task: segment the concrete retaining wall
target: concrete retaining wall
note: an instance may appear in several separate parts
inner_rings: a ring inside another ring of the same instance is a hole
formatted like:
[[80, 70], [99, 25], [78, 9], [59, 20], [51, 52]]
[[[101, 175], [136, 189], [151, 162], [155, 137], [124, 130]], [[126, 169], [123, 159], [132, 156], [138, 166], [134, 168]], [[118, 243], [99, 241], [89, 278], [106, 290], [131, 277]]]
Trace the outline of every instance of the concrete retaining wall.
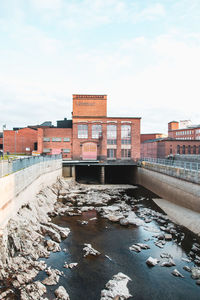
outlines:
[[185, 207], [194, 211], [200, 212], [200, 185], [192, 183], [173, 177], [153, 171], [142, 167], [138, 167], [136, 171], [135, 171], [133, 175], [134, 183], [141, 185], [150, 190], [156, 194], [160, 197], [165, 199], [178, 205]]
[[8, 221], [12, 216], [27, 200], [33, 198], [41, 189], [45, 187], [53, 184], [56, 180], [58, 176], [62, 176], [62, 162], [60, 158], [56, 160], [47, 161], [36, 164], [7, 176], [0, 178], [0, 228], [3, 229], [6, 225]]

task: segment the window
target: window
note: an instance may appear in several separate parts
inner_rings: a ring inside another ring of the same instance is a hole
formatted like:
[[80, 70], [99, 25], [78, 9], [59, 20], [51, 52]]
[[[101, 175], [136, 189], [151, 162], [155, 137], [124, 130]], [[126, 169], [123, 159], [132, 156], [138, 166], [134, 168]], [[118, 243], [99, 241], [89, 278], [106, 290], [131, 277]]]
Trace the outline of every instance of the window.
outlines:
[[62, 139], [64, 140], [62, 141], [66, 142], [70, 142], [70, 138], [67, 137]]
[[63, 149], [63, 153], [70, 153], [70, 149]]
[[131, 157], [131, 149], [122, 149], [121, 152], [121, 158], [123, 159], [127, 159]]
[[52, 142], [61, 142], [63, 140], [59, 137], [53, 137], [52, 140]]
[[193, 148], [193, 154], [196, 154], [196, 145], [194, 145]]
[[81, 124], [83, 125], [78, 125], [78, 138], [88, 138], [88, 125], [85, 125]]
[[107, 149], [107, 158], [110, 159], [115, 159], [116, 157], [116, 149]]
[[43, 140], [45, 142], [50, 142], [50, 138], [46, 137], [44, 137]]
[[192, 146], [188, 145], [188, 154], [191, 154], [191, 147]]
[[108, 144], [112, 145], [117, 143], [117, 126], [115, 125], [107, 125], [107, 144]]
[[93, 124], [95, 125], [92, 125], [92, 138], [98, 139], [99, 138], [102, 136], [102, 126], [97, 124]]
[[185, 145], [183, 145], [182, 148], [182, 154], [185, 154]]
[[122, 125], [121, 128], [121, 143], [124, 144], [131, 144], [131, 126], [129, 125]]
[[177, 145], [177, 154], [180, 154], [180, 145]]
[[198, 154], [200, 154], [200, 146], [199, 144], [198, 150]]
[[50, 153], [51, 151], [52, 150], [48, 148], [44, 148], [43, 151], [45, 153]]

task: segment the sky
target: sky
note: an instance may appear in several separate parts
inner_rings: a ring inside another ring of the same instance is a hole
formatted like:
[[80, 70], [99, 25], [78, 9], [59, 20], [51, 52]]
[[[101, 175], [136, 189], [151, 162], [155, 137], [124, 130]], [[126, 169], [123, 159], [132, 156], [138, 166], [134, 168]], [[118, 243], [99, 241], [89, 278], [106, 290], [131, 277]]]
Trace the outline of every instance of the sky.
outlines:
[[57, 121], [66, 117], [70, 119], [72, 110], [72, 94], [108, 94], [108, 116], [118, 116], [141, 117], [141, 133], [157, 132], [162, 133], [167, 133], [167, 123], [173, 120], [177, 121], [190, 119], [195, 124], [200, 124], [200, 0], [194, 0], [57, 0], [0, 0], [0, 131], [4, 123], [8, 129], [30, 125], [40, 124], [45, 121], [52, 121], [55, 126]]

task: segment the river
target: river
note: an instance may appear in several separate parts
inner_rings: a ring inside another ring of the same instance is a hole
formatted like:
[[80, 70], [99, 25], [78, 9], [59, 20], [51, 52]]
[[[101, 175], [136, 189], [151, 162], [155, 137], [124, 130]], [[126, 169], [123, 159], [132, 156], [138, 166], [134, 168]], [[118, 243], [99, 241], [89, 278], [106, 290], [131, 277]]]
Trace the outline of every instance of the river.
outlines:
[[[196, 236], [187, 230], [183, 228], [175, 226], [178, 233], [177, 240], [168, 241], [162, 250], [154, 244], [155, 239], [154, 237], [155, 233], [145, 230], [143, 226], [138, 226], [130, 225], [126, 227], [103, 218], [98, 215], [95, 210], [86, 212], [83, 212], [81, 216], [65, 216], [52, 218], [53, 222], [61, 226], [70, 228], [71, 232], [68, 238], [61, 242], [61, 252], [51, 253], [50, 257], [45, 260], [47, 265], [64, 272], [64, 276], [61, 276], [57, 286], [48, 287], [47, 299], [55, 299], [54, 291], [59, 285], [63, 285], [67, 291], [71, 300], [96, 300], [100, 299], [101, 291], [114, 274], [122, 272], [130, 277], [132, 281], [128, 282], [128, 287], [133, 299], [138, 300], [173, 300], [183, 299], [200, 300], [200, 288], [191, 277], [191, 273], [187, 272], [183, 268], [186, 264], [190, 267], [194, 266], [193, 262], [187, 263], [180, 258], [187, 258], [192, 246], [194, 242], [199, 242]], [[140, 199], [137, 205], [138, 213], [145, 207], [161, 212], [157, 205], [151, 199], [153, 195], [142, 187], [133, 191], [129, 191], [129, 195], [136, 199]], [[160, 253], [166, 253], [171, 254], [176, 265], [175, 267], [161, 267], [159, 264], [154, 267], [148, 267], [145, 261], [150, 256], [160, 259]], [[96, 249], [101, 252], [101, 255], [96, 257], [89, 256], [84, 259], [83, 254], [84, 243], [90, 243]], [[151, 248], [147, 250], [143, 250], [139, 253], [129, 250], [129, 246], [136, 243], [147, 243]], [[72, 269], [67, 269], [63, 267], [65, 262], [69, 263], [77, 261], [78, 265]], [[172, 270], [176, 268], [184, 275], [184, 278], [176, 277], [171, 274]], [[149, 225], [158, 228], [162, 225], [153, 219]], [[36, 279], [42, 280], [46, 277], [45, 272], [40, 272]], [[88, 221], [88, 225], [81, 225], [80, 221]]]

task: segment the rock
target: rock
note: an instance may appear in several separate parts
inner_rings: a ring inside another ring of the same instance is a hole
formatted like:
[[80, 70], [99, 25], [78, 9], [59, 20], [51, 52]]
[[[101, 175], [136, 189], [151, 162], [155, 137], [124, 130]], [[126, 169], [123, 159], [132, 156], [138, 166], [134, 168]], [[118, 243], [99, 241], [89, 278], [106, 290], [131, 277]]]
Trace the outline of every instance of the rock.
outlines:
[[61, 249], [58, 243], [55, 242], [51, 240], [47, 240], [46, 242], [48, 251], [57, 252], [61, 251]]
[[70, 268], [71, 269], [77, 266], [79, 264], [77, 263], [71, 263], [69, 264], [65, 263], [64, 266], [64, 268]]
[[167, 241], [171, 241], [172, 239], [172, 234], [166, 234], [164, 235], [165, 237], [166, 242]]
[[183, 269], [188, 272], [191, 272], [191, 268], [188, 266], [184, 266]]
[[140, 248], [145, 250], [150, 249], [150, 246], [146, 244], [140, 243], [135, 244], [140, 247]]
[[120, 219], [119, 223], [120, 221], [120, 225], [124, 226], [128, 226], [129, 225], [129, 221], [125, 218], [121, 219]]
[[14, 291], [10, 289], [9, 289], [5, 291], [0, 294], [0, 299], [9, 299], [8, 296], [12, 296], [10, 297], [11, 299], [14, 293]]
[[160, 256], [162, 258], [168, 258], [169, 260], [169, 258], [173, 259], [173, 258], [170, 254], [166, 253], [161, 253]]
[[154, 266], [158, 264], [159, 260], [155, 258], [150, 257], [146, 260], [146, 264], [150, 266]]
[[139, 219], [133, 211], [130, 211], [128, 214], [127, 218], [125, 219], [129, 222], [127, 223], [138, 226], [144, 225], [145, 223], [143, 220]]
[[93, 248], [92, 248], [91, 244], [85, 244], [87, 243], [83, 244], [86, 246], [82, 249], [87, 253], [84, 254], [84, 258], [85, 257], [89, 255], [91, 255], [96, 256], [101, 254], [101, 253]]
[[200, 280], [197, 280], [196, 283], [198, 285], [200, 285]]
[[193, 279], [200, 279], [200, 268], [198, 267], [192, 267], [191, 270], [192, 275], [191, 273], [191, 275]]
[[63, 300], [70, 300], [69, 294], [67, 292], [63, 286], [58, 286], [60, 287], [55, 290], [56, 299]]
[[133, 296], [129, 293], [129, 291], [127, 287], [127, 283], [131, 280], [129, 277], [122, 273], [117, 273], [119, 274], [114, 275], [110, 281], [106, 284], [106, 289], [102, 290], [101, 292], [101, 296], [100, 300], [123, 299], [128, 299]]
[[141, 247], [137, 245], [133, 245], [129, 247], [129, 250], [137, 252], [140, 252], [141, 251]]
[[175, 268], [172, 272], [172, 273], [174, 276], [184, 278], [184, 276], [176, 269]]
[[159, 241], [154, 242], [155, 245], [160, 248], [163, 248], [165, 244], [165, 241], [161, 240], [157, 240]]
[[27, 300], [32, 299], [36, 300], [40, 300], [44, 299], [42, 297], [45, 292], [46, 294], [46, 288], [41, 282], [37, 281], [35, 282], [30, 284], [26, 286], [21, 289], [21, 300]]
[[56, 285], [58, 283], [61, 273], [61, 272], [55, 269], [52, 269], [48, 268], [46, 272], [47, 273], [49, 277], [45, 278], [42, 282], [43, 284], [48, 285]]
[[185, 258], [182, 257], [181, 260], [182, 260], [189, 263], [191, 262], [191, 259]]
[[81, 224], [82, 225], [87, 225], [88, 223], [88, 221], [77, 220], [77, 222]]
[[161, 266], [164, 267], [164, 266], [167, 267], [175, 266], [176, 265], [174, 261], [170, 258], [168, 259], [170, 260], [161, 263]]

